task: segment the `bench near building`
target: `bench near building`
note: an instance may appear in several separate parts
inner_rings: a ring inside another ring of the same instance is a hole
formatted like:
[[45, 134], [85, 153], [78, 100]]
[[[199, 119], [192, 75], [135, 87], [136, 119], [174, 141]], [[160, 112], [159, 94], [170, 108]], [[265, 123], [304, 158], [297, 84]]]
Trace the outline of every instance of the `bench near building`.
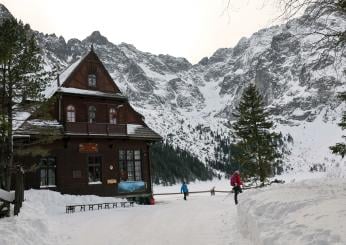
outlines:
[[32, 169], [25, 174], [25, 188], [47, 188], [70, 194], [93, 194], [103, 196], [148, 196], [152, 195], [149, 148], [153, 142], [161, 140], [161, 137], [147, 126], [144, 121], [144, 117], [133, 109], [129, 103], [127, 97], [123, 95], [92, 48], [91, 50], [59, 75], [55, 85], [51, 89], [49, 97], [53, 99], [53, 105], [51, 111], [54, 121], [39, 120], [29, 113], [22, 113], [20, 126], [15, 130], [15, 142], [26, 143], [34, 142], [45, 136], [45, 130], [51, 134], [57, 135], [57, 139], [50, 143], [38, 145], [49, 151], [48, 155], [37, 157], [19, 157], [16, 162], [23, 163], [26, 169]]

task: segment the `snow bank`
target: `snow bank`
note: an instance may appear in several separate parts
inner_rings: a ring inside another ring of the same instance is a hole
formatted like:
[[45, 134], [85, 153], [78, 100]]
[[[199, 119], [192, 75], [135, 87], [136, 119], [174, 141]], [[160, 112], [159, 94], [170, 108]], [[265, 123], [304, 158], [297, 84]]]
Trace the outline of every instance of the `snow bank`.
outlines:
[[284, 161], [284, 166], [293, 169], [290, 171], [294, 174], [310, 172], [311, 170], [325, 172], [330, 177], [342, 178], [346, 177], [346, 159], [342, 159], [341, 156], [333, 154], [329, 147], [334, 145], [339, 142], [343, 142], [342, 137], [345, 133], [338, 124], [342, 121], [340, 117], [346, 109], [346, 104], [343, 104], [331, 111], [323, 109], [313, 122], [291, 121], [296, 125], [285, 125], [281, 124], [277, 125], [277, 131], [283, 132], [283, 135], [291, 135], [293, 139], [293, 145], [291, 145], [291, 154], [287, 155]]
[[0, 199], [4, 200], [5, 201], [12, 202], [15, 198], [15, 193], [12, 191], [10, 192], [0, 189]]
[[[185, 202], [182, 195], [156, 196], [156, 205], [137, 205], [133, 208], [78, 212], [71, 214], [65, 214], [65, 206], [69, 204], [96, 203], [120, 201], [111, 197], [84, 196], [62, 195], [56, 192], [44, 190], [30, 190], [25, 192], [25, 200], [20, 216], [0, 219], [0, 245], [51, 245], [62, 244], [66, 245], [123, 244], [130, 244], [156, 245], [167, 244], [176, 245], [180, 244], [219, 245], [229, 244], [252, 245], [346, 245], [346, 179], [333, 179], [321, 178], [319, 173], [309, 175], [281, 176], [287, 181], [294, 181], [294, 183], [273, 185], [262, 189], [245, 190], [239, 197], [240, 204], [235, 207], [233, 196], [226, 193], [216, 193], [215, 197], [207, 193], [190, 194]], [[204, 182], [191, 182], [188, 186], [190, 191], [207, 190], [214, 186], [218, 190], [230, 190], [229, 182], [227, 179]], [[154, 193], [171, 192], [180, 192], [180, 184], [171, 187], [159, 186], [154, 186]]]
[[64, 219], [61, 218], [65, 211], [65, 206], [71, 204], [94, 203], [111, 202], [120, 201], [112, 197], [84, 196], [62, 195], [57, 192], [46, 190], [30, 190], [25, 192], [25, 200], [19, 216], [1, 219], [0, 222], [0, 245], [35, 245], [39, 244], [43, 245], [58, 244], [65, 244], [66, 237], [62, 234], [60, 230], [64, 225]]
[[313, 180], [306, 180], [299, 183], [272, 186], [258, 190], [247, 191], [243, 194], [241, 202], [238, 208], [238, 217], [240, 230], [244, 236], [251, 240], [256, 245], [285, 245], [292, 244], [296, 245], [305, 244], [346, 244], [346, 209], [345, 205], [346, 201], [346, 179], [340, 179], [330, 180], [328, 179], [317, 179]]

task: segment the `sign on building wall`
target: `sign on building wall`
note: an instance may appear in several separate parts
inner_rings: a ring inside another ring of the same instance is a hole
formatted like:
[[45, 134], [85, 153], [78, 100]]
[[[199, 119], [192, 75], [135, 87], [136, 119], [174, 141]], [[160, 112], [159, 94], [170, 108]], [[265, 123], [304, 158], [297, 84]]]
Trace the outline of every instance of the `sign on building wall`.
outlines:
[[125, 193], [138, 192], [145, 191], [146, 187], [146, 183], [142, 181], [121, 181], [123, 182], [119, 182], [118, 187], [118, 191], [121, 192]]
[[115, 179], [108, 179], [107, 182], [107, 184], [116, 184], [117, 182], [117, 180]]
[[98, 144], [92, 143], [81, 143], [83, 144], [79, 144], [79, 152], [82, 153], [97, 153], [98, 151]]

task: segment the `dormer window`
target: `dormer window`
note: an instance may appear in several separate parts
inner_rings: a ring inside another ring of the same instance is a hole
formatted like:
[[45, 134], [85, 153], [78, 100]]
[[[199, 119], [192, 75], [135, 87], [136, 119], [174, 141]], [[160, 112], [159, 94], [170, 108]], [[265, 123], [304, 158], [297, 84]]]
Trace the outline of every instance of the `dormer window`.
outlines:
[[115, 124], [117, 123], [117, 119], [116, 118], [117, 114], [115, 108], [110, 108], [109, 113], [109, 123], [111, 124]]
[[88, 86], [94, 88], [96, 87], [96, 75], [94, 74], [89, 74], [88, 77]]
[[88, 111], [88, 122], [91, 123], [95, 123], [96, 121], [96, 110], [95, 106], [89, 106]]
[[67, 122], [76, 122], [76, 120], [75, 107], [73, 105], [69, 105], [68, 107], [67, 105], [67, 112], [66, 116]]

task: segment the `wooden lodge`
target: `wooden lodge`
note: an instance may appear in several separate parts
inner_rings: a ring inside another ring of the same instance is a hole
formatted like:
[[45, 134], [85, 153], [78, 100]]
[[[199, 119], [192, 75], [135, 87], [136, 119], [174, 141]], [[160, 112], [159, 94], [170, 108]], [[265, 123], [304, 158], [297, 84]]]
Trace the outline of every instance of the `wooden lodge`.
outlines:
[[58, 76], [55, 87], [51, 88], [49, 97], [53, 98], [53, 105], [51, 111], [54, 121], [44, 121], [34, 118], [33, 114], [28, 115], [16, 130], [14, 138], [15, 142], [23, 142], [28, 143], [45, 136], [44, 128], [60, 137], [47, 144], [42, 144], [38, 147], [48, 150], [49, 154], [37, 157], [27, 156], [18, 157], [16, 161], [24, 165], [27, 170], [25, 174], [25, 188], [50, 189], [69, 194], [93, 194], [103, 196], [148, 196], [152, 195], [149, 148], [153, 142], [161, 140], [161, 137], [147, 126], [142, 115], [134, 110], [129, 103], [127, 97], [123, 95], [92, 48], [87, 54], [83, 56]]

